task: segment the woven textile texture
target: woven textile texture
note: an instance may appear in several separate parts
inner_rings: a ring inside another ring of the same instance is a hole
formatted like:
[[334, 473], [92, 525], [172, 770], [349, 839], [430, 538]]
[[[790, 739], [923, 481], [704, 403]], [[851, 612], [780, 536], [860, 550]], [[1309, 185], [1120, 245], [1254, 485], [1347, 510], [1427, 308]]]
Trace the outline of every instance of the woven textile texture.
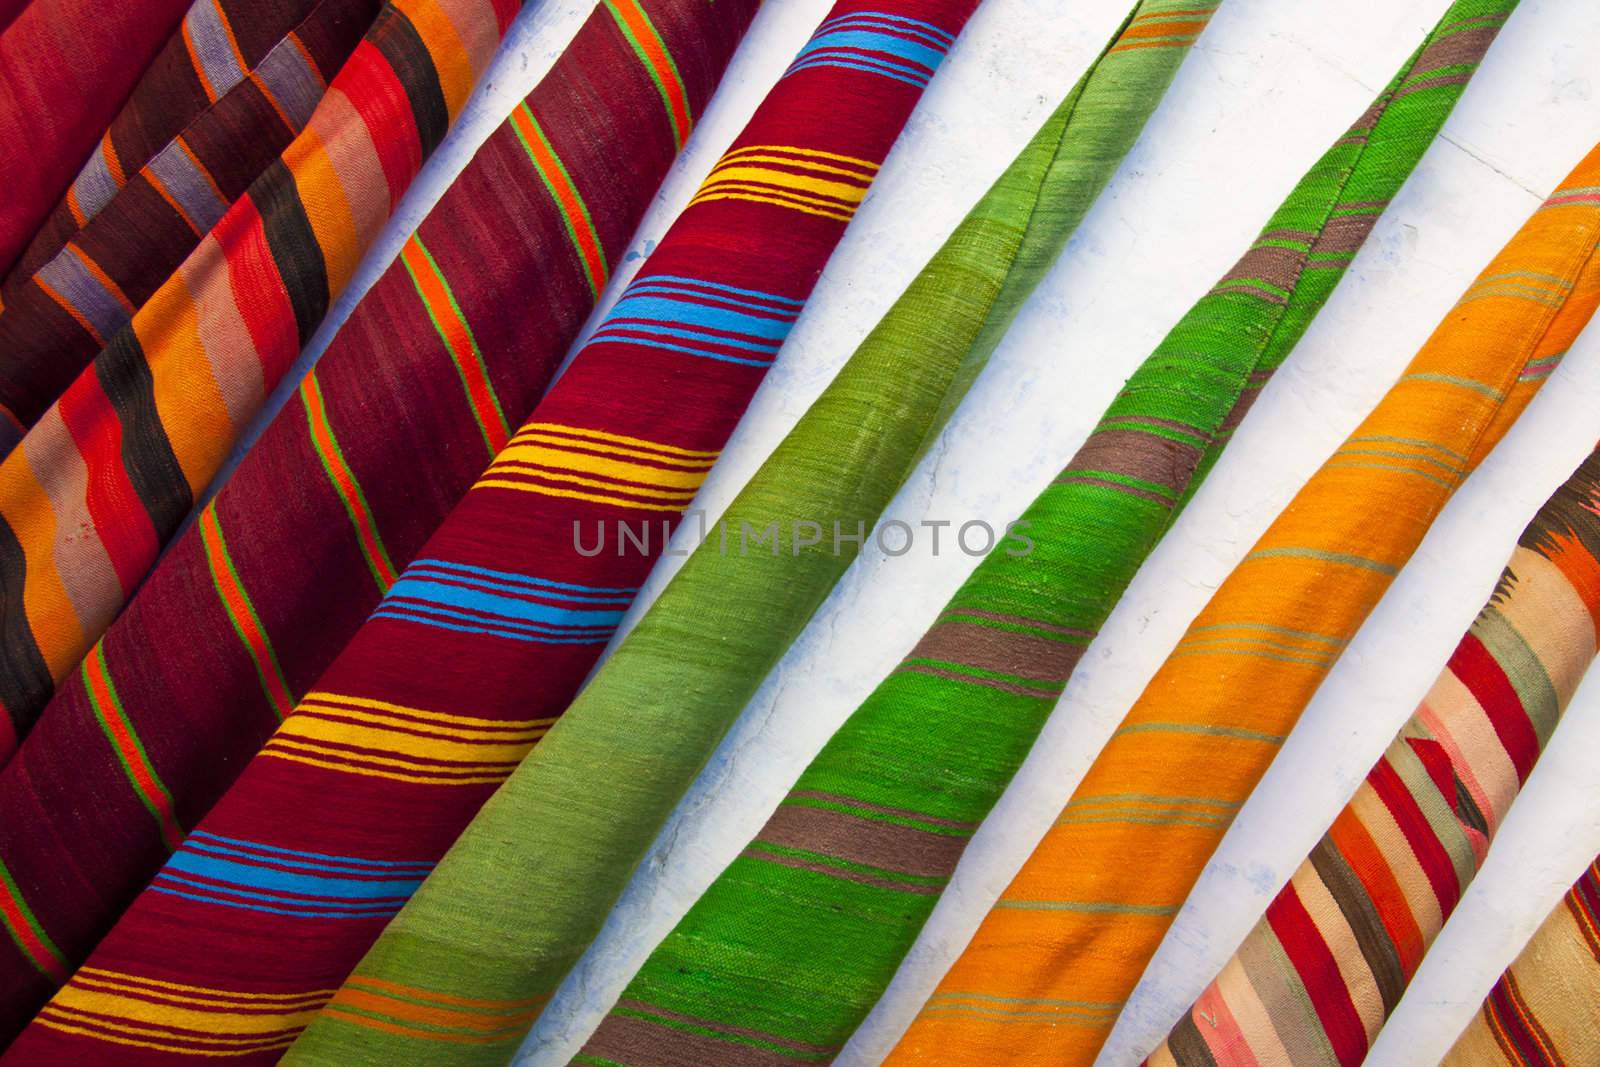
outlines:
[[[751, 1041], [780, 1046], [791, 1059], [830, 1058], [875, 1002], [938, 899], [970, 836], [1018, 768], [1086, 645], [1158, 538], [1220, 453], [1266, 378], [1286, 357], [1334, 288], [1377, 217], [1420, 158], [1455, 102], [1459, 88], [1394, 98], [1392, 89], [1310, 170], [1238, 265], [1184, 317], [1130, 381], [1083, 449], [1023, 516], [1032, 553], [1013, 542], [990, 554], [922, 640], [825, 747], [762, 830], [649, 959], [579, 1057], [588, 1064], [648, 1064], [660, 1048], [676, 1049], [685, 1059], [712, 1062], [724, 1047], [746, 1052]], [[1424, 69], [1415, 58], [1396, 79], [1397, 87]], [[628, 643], [647, 631], [648, 615]]]
[[0, 0], [0, 31], [4, 30], [16, 17], [30, 0]]
[[1503, 973], [1472, 1022], [1443, 1061], [1443, 1067], [1555, 1067], [1600, 1063], [1600, 861], [1598, 857], [1556, 906], [1512, 965]]
[[[154, 0], [109, 4], [93, 0], [30, 0], [0, 36], [0, 145], [27, 146], [27, 150], [0, 152], [0, 186], [6, 193], [0, 204], [0, 277], [5, 276], [73, 179], [145, 71], [178, 26], [192, 0]], [[4, 5], [0, 5], [0, 23], [5, 22]]]
[[328, 85], [372, 23], [382, 0], [278, 0], [272, 3], [198, 0], [107, 133], [4, 287], [0, 337], [0, 456], [12, 446], [185, 258], [229, 206], [301, 131]]
[[1600, 599], [1600, 455], [1597, 449], [1547, 502], [1524, 531], [1495, 591], [1410, 720], [1222, 972], [1148, 1061], [1154, 1067], [1217, 1067], [1274, 1063], [1359, 1065], [1478, 867], [1499, 826], [1596, 654]]
[[[210, 506], [179, 540], [82, 668], [71, 676], [0, 778], [0, 804], [16, 817], [0, 821], [0, 880], [7, 937], [0, 940], [0, 1037], [9, 1038], [96, 943], [352, 636], [403, 567], [537, 401], [676, 155], [682, 133], [662, 92], [661, 70], [675, 71], [683, 116], [696, 118], [711, 95], [752, 11], [720, 0], [710, 20], [698, 0], [621, 1], [598, 8], [537, 88], [479, 151], [339, 332], [327, 352]], [[649, 27], [662, 51], [636, 49], [634, 27]], [[325, 795], [304, 798], [325, 816]]]
[[[1300, 492], [1215, 593], [1092, 765], [1066, 807], [924, 1009], [890, 1061], [996, 1062], [997, 1047], [1018, 1058], [1045, 1055], [1064, 1063], [1089, 1063], [1204, 865], [1315, 690], [1454, 491], [1512, 424], [1591, 316], [1600, 293], [1600, 262], [1593, 258], [1600, 214], [1593, 189], [1600, 174], [1600, 152], [1583, 162], [1473, 284], [1372, 413]], [[1002, 997], [1003, 1012], [983, 1007]]]
[[463, 105], [521, 0], [389, 0], [316, 109], [307, 125], [0, 464], [0, 706], [0, 759], [9, 757], [60, 679], [77, 666], [135, 589], [314, 329], [422, 164]]
[[[348, 774], [365, 764], [316, 739], [328, 706], [401, 706], [404, 715], [500, 732], [505, 746], [464, 757], [484, 780], [504, 776], [570, 702], [762, 379], [899, 130], [974, 6], [972, 0], [847, 1], [834, 7], [557, 384], [423, 550], [313, 694], [263, 751], [274, 775], [285, 759], [320, 761]], [[651, 836], [619, 804], [622, 790], [651, 789], [653, 772], [596, 759], [586, 769], [609, 783], [604, 791], [574, 787], [565, 776], [553, 786], [552, 805], [603, 805], [576, 818], [540, 812], [517, 819], [516, 861], [455, 867], [410, 918], [405, 910], [288, 1055], [295, 1063], [504, 1062], [566, 970], [591, 940]], [[430, 812], [428, 822], [372, 858], [411, 858], [426, 868], [475, 813], [488, 791], [350, 778], [345, 788], [389, 798], [374, 810]], [[593, 548], [594, 531], [603, 524], [611, 538], [625, 528], [649, 544]], [[341, 730], [332, 742], [379, 746]], [[431, 765], [453, 757], [440, 749], [427, 754]], [[559, 721], [533, 755], [563, 731]], [[371, 835], [355, 829], [350, 848]]]

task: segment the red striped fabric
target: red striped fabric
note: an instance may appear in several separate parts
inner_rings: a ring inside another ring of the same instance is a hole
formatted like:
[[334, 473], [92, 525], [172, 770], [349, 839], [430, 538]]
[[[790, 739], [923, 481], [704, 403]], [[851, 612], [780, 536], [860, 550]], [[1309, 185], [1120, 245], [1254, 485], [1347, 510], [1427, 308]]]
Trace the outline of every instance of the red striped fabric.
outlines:
[[[0, 771], [0, 805], [18, 817], [0, 820], [0, 884], [12, 886], [18, 911], [0, 941], [0, 1038], [13, 1035], [100, 938], [166, 859], [181, 833], [194, 826], [364, 621], [399, 573], [536, 402], [594, 305], [590, 255], [598, 253], [604, 283], [678, 152], [654, 82], [617, 26], [618, 2], [600, 7], [517, 114], [490, 137], [338, 333], [324, 356], [192, 529], [180, 537], [91, 655], [94, 672], [71, 674], [11, 763]], [[642, 0], [670, 49], [693, 116], [707, 103], [752, 13], [751, 3], [717, 0], [715, 21], [705, 18], [705, 0]], [[545, 152], [531, 154], [518, 131], [532, 120], [543, 134]], [[580, 227], [590, 245], [581, 255], [574, 234]]]

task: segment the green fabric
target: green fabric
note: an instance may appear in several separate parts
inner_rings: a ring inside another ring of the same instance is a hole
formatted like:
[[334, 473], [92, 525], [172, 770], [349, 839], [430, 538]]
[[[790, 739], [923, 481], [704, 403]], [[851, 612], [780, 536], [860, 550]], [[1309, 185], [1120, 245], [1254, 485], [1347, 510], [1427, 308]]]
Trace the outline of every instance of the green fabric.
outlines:
[[[714, 1050], [765, 1048], [777, 1062], [828, 1062], [875, 1003], [924, 924], [968, 840], [1024, 759], [1082, 652], [1139, 567], [1221, 452], [1252, 398], [1301, 337], [1386, 205], [1415, 166], [1449, 113], [1476, 63], [1437, 65], [1448, 40], [1436, 30], [1374, 105], [1301, 181], [1239, 264], [1183, 318], [1128, 382], [1076, 457], [1022, 516], [1036, 548], [1024, 557], [1001, 547], [986, 558], [902, 664], [874, 691], [811, 764], [754, 842], [728, 867], [648, 960], [574, 1063], [601, 1065], [736, 1061]], [[1461, 0], [1439, 25], [1471, 34], [1479, 15], [1504, 16], [1508, 0]], [[694, 685], [695, 663], [666, 674], [669, 694]], [[1411, 86], [1446, 78], [1446, 91], [1411, 94]]]
[[[739, 712], [854, 558], [858, 546], [845, 539], [834, 552], [832, 522], [849, 534], [862, 522], [869, 531], [969, 387], [1023, 304], [1124, 158], [1219, 0], [1143, 0], [1123, 30], [1171, 21], [1181, 11], [1182, 37], [1101, 57], [939, 251], [737, 498], [725, 517], [731, 548], [724, 555], [715, 538], [696, 551], [612, 658], [491, 802], [363, 961], [354, 980], [392, 980], [458, 996], [508, 1001], [551, 992], [589, 944], [657, 832]], [[349, 1063], [350, 1049], [369, 1046], [376, 1036], [323, 1014], [292, 1050], [293, 1063]], [[741, 520], [758, 533], [777, 520], [783, 546], [738, 552]], [[793, 555], [792, 536], [797, 519], [822, 523], [823, 543]], [[448, 1049], [458, 1063], [474, 1060], [470, 1045]]]

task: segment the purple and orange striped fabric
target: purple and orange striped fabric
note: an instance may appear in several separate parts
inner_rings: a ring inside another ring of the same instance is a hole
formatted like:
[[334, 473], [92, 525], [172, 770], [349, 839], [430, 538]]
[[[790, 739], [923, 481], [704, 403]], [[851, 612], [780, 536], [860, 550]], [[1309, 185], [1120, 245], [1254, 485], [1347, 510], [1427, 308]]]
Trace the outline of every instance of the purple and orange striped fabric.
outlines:
[[0, 464], [0, 707], [0, 760], [9, 758], [60, 680], [75, 668], [131, 595], [311, 334], [468, 96], [521, 0], [390, 0], [295, 139]]
[[612, 0], [593, 15], [539, 86], [484, 145], [337, 334], [326, 354], [210, 505], [178, 540], [81, 669], [72, 674], [0, 778], [0, 873], [0, 1039], [11, 1037], [90, 950], [360, 626], [402, 569], [539, 399], [716, 85], [753, 11], [747, 0], [717, 0], [713, 20], [700, 0]]
[[2, 457], [178, 266], [222, 215], [303, 128], [326, 89], [375, 18], [382, 0], [197, 0], [179, 28], [3, 286], [4, 307], [0, 311], [0, 453]]
[[[181, 21], [192, 0], [144, 0], [108, 4], [95, 0], [32, 0], [24, 6], [8, 5], [16, 17], [0, 36], [0, 145], [27, 148], [0, 153], [0, 270], [4, 277], [60, 198], [145, 71]], [[0, 24], [5, 20], [5, 8], [0, 6]]]

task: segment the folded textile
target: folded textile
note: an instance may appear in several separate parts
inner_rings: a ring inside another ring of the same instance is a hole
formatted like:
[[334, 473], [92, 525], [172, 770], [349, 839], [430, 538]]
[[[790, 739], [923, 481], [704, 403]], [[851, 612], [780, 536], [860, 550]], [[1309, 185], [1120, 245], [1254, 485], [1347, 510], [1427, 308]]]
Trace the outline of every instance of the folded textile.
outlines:
[[382, 0], [277, 0], [267, 3], [197, 0], [174, 35], [0, 291], [0, 456], [4, 455], [184, 259], [225, 211], [300, 132], [331, 81], [371, 25]]
[[[480, 730], [507, 743], [457, 768], [443, 749], [411, 753], [429, 764], [412, 775], [476, 772], [487, 783], [508, 773], [535, 739], [534, 757], [563, 730], [559, 720], [775, 358], [829, 256], [920, 95], [975, 5], [971, 0], [847, 0], [833, 8], [555, 386], [415, 560], [368, 623], [263, 752], [261, 782], [287, 760], [315, 761], [348, 778], [337, 789], [388, 798], [372, 809], [407, 812], [416, 833], [379, 843], [352, 821], [346, 854], [431, 865], [485, 799], [487, 789], [451, 791], [379, 778], [356, 782], [368, 757], [329, 754], [340, 746], [378, 750], [371, 712]], [[548, 994], [591, 939], [639, 856], [631, 841], [593, 833], [578, 824], [537, 817], [519, 821], [519, 842], [556, 888], [511, 893], [526, 865], [510, 862], [446, 906], [446, 917], [398, 918], [289, 1054], [295, 1063], [497, 1062], [512, 1051]], [[608, 783], [601, 795], [653, 787], [650, 769], [608, 765], [603, 757], [587, 765]], [[331, 708], [369, 708], [359, 724], [322, 726]], [[469, 1019], [442, 1008], [463, 998], [482, 1005]], [[394, 764], [397, 742], [383, 741], [381, 759]], [[563, 799], [587, 804], [595, 791], [578, 789]], [[599, 528], [609, 546], [593, 546]]]
[[[708, 22], [698, 0], [617, 1], [599, 6], [538, 86], [486, 142], [353, 312], [304, 384], [90, 656], [92, 670], [71, 676], [0, 779], [0, 863], [10, 894], [8, 940], [0, 941], [0, 1034], [9, 1038], [88, 952], [352, 636], [385, 591], [542, 393], [678, 152], [681, 134], [661, 90], [661, 70], [675, 71], [688, 119], [700, 115], [754, 9], [721, 2]], [[637, 50], [630, 35], [637, 23], [649, 28], [666, 51]]]
[[1596, 654], [1600, 605], [1600, 459], [1598, 448], [1553, 495], [1526, 528], [1492, 595], [1410, 720], [1219, 976], [1148, 1061], [1153, 1067], [1251, 1065], [1276, 1059], [1302, 1063], [1359, 1063], [1398, 1002], [1426, 952], [1476, 873], [1488, 846]]
[[300, 133], [0, 464], [0, 708], [0, 761], [9, 758], [57, 684], [80, 662], [138, 585], [322, 318], [428, 155], [443, 137], [519, 6], [521, 0], [389, 0]]
[[[1095, 761], [1064, 810], [913, 1025], [890, 1061], [997, 1062], [1042, 1055], [1067, 1063], [1090, 1062], [1204, 865], [1316, 689], [1453, 493], [1515, 420], [1589, 319], [1600, 296], [1600, 263], [1593, 258], [1600, 208], [1588, 190], [1600, 176], [1600, 155], [1585, 161], [1480, 276], [1372, 413], [1300, 492], [1216, 592]], [[1003, 1010], [984, 1008], [1001, 997]]]

